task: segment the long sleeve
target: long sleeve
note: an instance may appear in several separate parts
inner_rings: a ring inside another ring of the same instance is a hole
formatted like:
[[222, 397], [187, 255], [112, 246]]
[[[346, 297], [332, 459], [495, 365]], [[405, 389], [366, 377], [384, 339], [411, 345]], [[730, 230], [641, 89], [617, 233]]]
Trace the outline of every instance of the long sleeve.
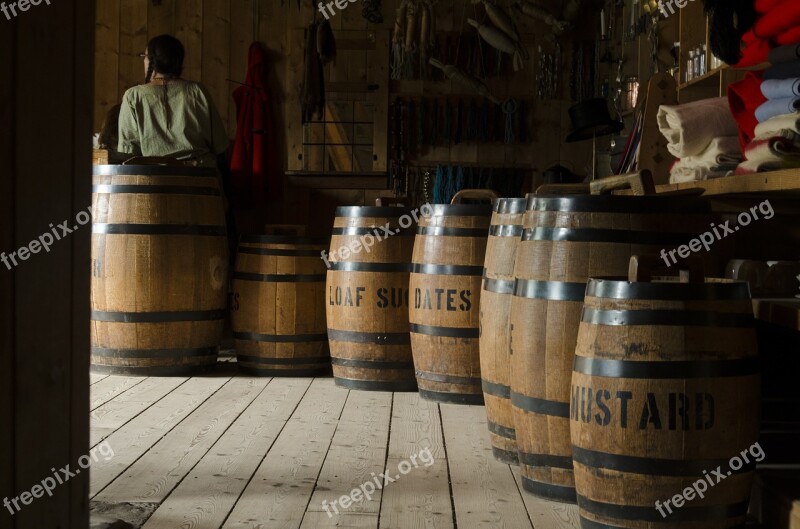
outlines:
[[120, 111], [118, 133], [118, 144], [117, 151], [121, 153], [126, 153], [136, 155], [142, 155], [141, 144], [141, 140], [139, 136], [139, 129], [136, 117], [136, 112], [131, 100], [130, 92], [126, 92], [124, 96]]
[[220, 114], [208, 90], [203, 86], [198, 84], [202, 96], [210, 119], [209, 127], [206, 133], [208, 144], [214, 154], [221, 154], [227, 151], [230, 145], [230, 140], [228, 136]]

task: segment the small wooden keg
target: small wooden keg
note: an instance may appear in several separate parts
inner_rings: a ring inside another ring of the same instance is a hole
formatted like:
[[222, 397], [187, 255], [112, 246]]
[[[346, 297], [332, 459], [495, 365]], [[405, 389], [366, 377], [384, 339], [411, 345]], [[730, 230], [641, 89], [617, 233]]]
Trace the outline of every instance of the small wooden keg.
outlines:
[[414, 227], [421, 212], [401, 207], [342, 207], [337, 209], [330, 249], [327, 279], [327, 309], [328, 333], [335, 381], [337, 385], [353, 389], [387, 391], [416, 391], [417, 387], [411, 350], [409, 327], [409, 276], [414, 237]]
[[479, 345], [479, 316], [481, 281], [492, 208], [490, 204], [461, 205], [461, 199], [473, 197], [497, 198], [492, 192], [481, 192], [466, 190], [455, 195], [452, 205], [434, 205], [430, 217], [421, 217], [414, 244], [410, 282], [410, 308], [411, 342], [417, 380], [421, 397], [431, 400], [464, 404], [483, 404], [483, 397], [481, 387]]
[[322, 258], [328, 242], [327, 238], [306, 238], [288, 235], [249, 235], [241, 237], [233, 279], [232, 323], [237, 353], [237, 359], [240, 370], [249, 374], [264, 376], [313, 376], [330, 373], [330, 358], [327, 341], [325, 314], [325, 263]]
[[633, 258], [629, 280], [596, 278], [589, 281], [577, 342], [571, 388], [570, 423], [579, 511], [583, 527], [623, 527], [631, 529], [728, 528], [744, 526], [756, 460], [765, 456], [758, 445], [761, 407], [757, 343], [748, 284], [719, 279], [705, 279], [693, 269], [688, 283], [666, 278], [653, 282]]
[[529, 197], [522, 239], [519, 244], [515, 266], [515, 286], [511, 314], [511, 399], [524, 489], [538, 496], [564, 502], [576, 502], [569, 432], [570, 379], [586, 283], [590, 277], [626, 274], [631, 255], [638, 253], [656, 253], [685, 243], [708, 228], [709, 206], [705, 200], [689, 197], [562, 195], [545, 195]]
[[510, 328], [510, 313], [514, 282], [514, 265], [517, 247], [523, 230], [522, 224], [527, 199], [517, 198], [502, 198], [495, 201], [487, 245], [480, 302], [480, 337], [479, 341], [481, 378], [491, 442], [494, 456], [502, 462], [518, 465], [518, 458], [510, 395], [510, 363], [509, 350]]
[[93, 207], [91, 319], [91, 363], [93, 371], [129, 375], [187, 375], [210, 368], [216, 363], [226, 306], [227, 270], [228, 258], [224, 208], [219, 178], [214, 169], [151, 165], [98, 165], [93, 168]]

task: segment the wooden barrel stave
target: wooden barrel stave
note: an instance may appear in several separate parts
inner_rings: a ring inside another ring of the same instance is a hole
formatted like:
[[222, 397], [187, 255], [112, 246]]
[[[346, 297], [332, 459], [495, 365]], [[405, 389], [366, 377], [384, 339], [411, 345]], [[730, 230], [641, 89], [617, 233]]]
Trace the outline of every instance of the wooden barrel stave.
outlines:
[[421, 397], [425, 399], [462, 404], [483, 404], [483, 398], [481, 386], [479, 344], [478, 346], [480, 294], [487, 237], [491, 215], [491, 206], [434, 206], [430, 217], [420, 219], [414, 246], [410, 284], [410, 306], [411, 342], [417, 380]]
[[314, 376], [330, 372], [330, 359], [325, 331], [324, 296], [325, 267], [321, 254], [328, 242], [323, 239], [308, 239], [289, 236], [244, 236], [240, 245], [233, 280], [234, 295], [232, 319], [239, 369], [246, 373], [261, 376]]
[[224, 319], [227, 272], [227, 247], [223, 205], [218, 176], [213, 170], [175, 167], [141, 166], [95, 166], [93, 182], [92, 291], [92, 370], [105, 373], [161, 376], [189, 374], [210, 368], [215, 364]]
[[518, 249], [515, 270], [516, 283], [511, 312], [512, 404], [524, 488], [535, 495], [559, 501], [576, 502], [569, 433], [569, 385], [586, 283], [590, 277], [626, 274], [630, 257], [635, 252], [651, 254], [683, 244], [706, 229], [710, 219], [707, 202], [695, 199], [672, 202], [665, 198], [615, 197], [531, 197], [524, 221], [525, 233]]
[[522, 221], [526, 203], [525, 199], [501, 199], [495, 202], [487, 244], [480, 304], [480, 364], [482, 379], [482, 386], [493, 453], [498, 460], [510, 464], [519, 465], [510, 396], [509, 320], [514, 281], [514, 263], [518, 244], [522, 230]]
[[[328, 331], [335, 381], [337, 385], [353, 389], [379, 391], [416, 391], [408, 321], [408, 282], [414, 230], [409, 227], [403, 228], [399, 225], [400, 216], [407, 215], [411, 219], [411, 211], [405, 208], [387, 207], [346, 207], [337, 210], [330, 247], [332, 258], [327, 277], [327, 297]], [[357, 241], [372, 243], [370, 247], [342, 258], [338, 249], [351, 246]], [[389, 236], [380, 228], [388, 225], [393, 235]]]
[[[659, 527], [684, 529], [698, 527], [725, 528], [743, 525], [752, 483], [752, 466], [746, 464], [742, 471], [727, 475], [730, 457], [740, 455], [758, 440], [760, 405], [756, 339], [752, 319], [752, 307], [746, 285], [712, 280], [699, 285], [658, 282], [628, 299], [605, 296], [615, 288], [621, 293], [632, 284], [624, 282], [590, 281], [584, 316], [581, 323], [571, 388], [572, 400], [571, 430], [580, 515], [588, 527], [596, 524], [633, 529]], [[654, 506], [665, 502], [710, 473], [720, 467], [725, 480], [703, 492], [704, 498], [696, 497], [675, 512], [675, 518], [663, 518]], [[626, 427], [622, 428], [622, 408], [613, 397], [621, 393], [627, 404]], [[606, 407], [589, 410], [589, 389]], [[613, 314], [615, 325], [604, 324], [605, 314]]]

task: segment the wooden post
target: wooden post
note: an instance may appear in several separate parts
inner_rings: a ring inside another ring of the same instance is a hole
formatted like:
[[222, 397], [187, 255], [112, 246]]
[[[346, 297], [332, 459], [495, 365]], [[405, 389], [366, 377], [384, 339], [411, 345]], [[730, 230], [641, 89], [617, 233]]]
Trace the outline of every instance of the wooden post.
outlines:
[[[94, 46], [94, 0], [83, 2], [52, 2], [21, 12], [11, 21], [2, 20], [0, 35], [0, 144], [3, 176], [0, 180], [0, 252], [13, 253], [65, 221], [70, 229], [76, 224], [76, 215], [90, 206]], [[53, 474], [50, 468], [77, 467], [79, 457], [89, 453], [88, 418], [89, 242], [92, 228], [88, 224], [55, 242], [49, 252], [40, 250], [11, 270], [0, 263], [0, 425], [0, 498], [16, 498]], [[35, 499], [13, 516], [4, 508], [0, 515], [0, 529], [16, 527], [66, 527], [82, 529], [88, 526], [88, 472], [81, 472], [53, 491], [53, 496]]]

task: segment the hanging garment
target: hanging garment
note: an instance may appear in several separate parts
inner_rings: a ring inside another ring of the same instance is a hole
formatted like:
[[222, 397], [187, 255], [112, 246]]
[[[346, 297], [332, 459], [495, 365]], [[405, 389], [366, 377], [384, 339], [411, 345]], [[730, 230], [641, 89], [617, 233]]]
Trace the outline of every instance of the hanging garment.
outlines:
[[280, 202], [282, 195], [283, 178], [282, 169], [282, 159], [279, 153], [279, 142], [267, 80], [268, 65], [265, 51], [259, 43], [252, 43], [249, 49], [246, 83], [234, 91], [233, 96], [237, 110], [237, 129], [231, 164], [231, 176], [235, 204], [239, 207], [252, 207], [262, 205], [268, 197], [272, 202]]

